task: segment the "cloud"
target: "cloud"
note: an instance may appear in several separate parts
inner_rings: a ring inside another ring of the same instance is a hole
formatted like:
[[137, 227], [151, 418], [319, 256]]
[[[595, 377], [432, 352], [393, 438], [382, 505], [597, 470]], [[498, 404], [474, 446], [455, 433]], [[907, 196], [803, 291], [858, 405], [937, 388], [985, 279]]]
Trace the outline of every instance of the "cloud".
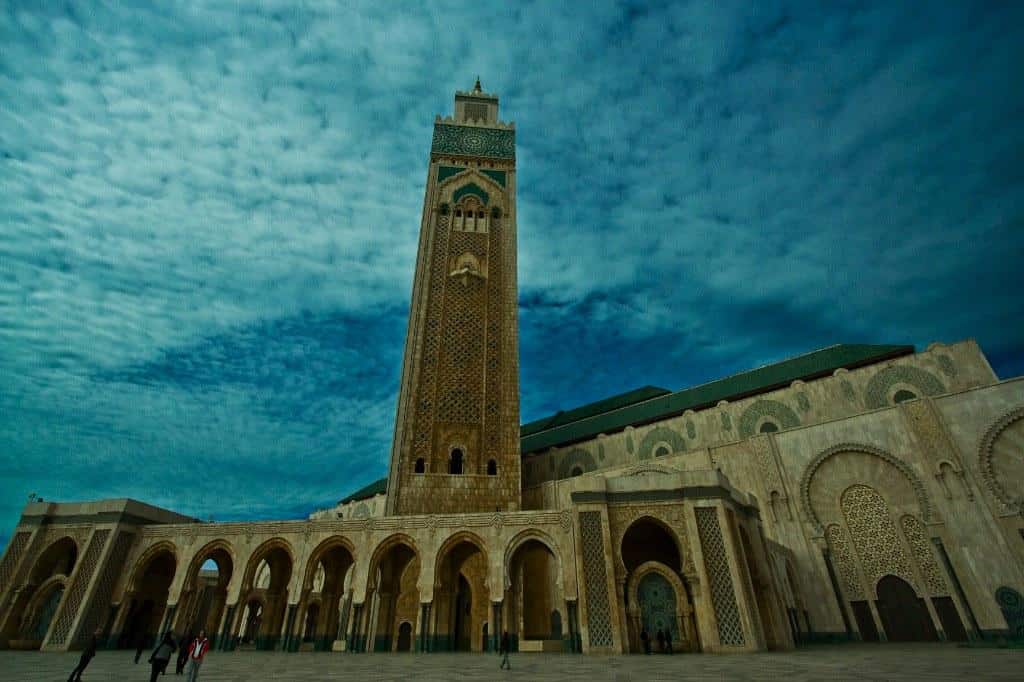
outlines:
[[[923, 15], [908, 6], [843, 7], [763, 2], [755, 9], [692, 3], [602, 6], [544, 3], [498, 6], [441, 3], [395, 11], [373, 4], [264, 2], [242, 6], [201, 3], [126, 7], [90, 3], [8, 3], [0, 14], [0, 188], [0, 443], [1, 527], [11, 528], [28, 491], [63, 500], [128, 495], [190, 513], [232, 518], [289, 515], [327, 503], [385, 472], [433, 117], [450, 111], [452, 94], [479, 74], [517, 124], [523, 420], [647, 383], [676, 388], [836, 342], [927, 342], [976, 337], [1002, 375], [1024, 372], [1024, 334], [1006, 322], [1022, 315], [1017, 264], [1024, 249], [1024, 177], [1017, 159], [1024, 140], [1016, 65], [1024, 61], [1020, 7], [945, 3]], [[214, 475], [192, 482], [183, 463], [200, 458]]]

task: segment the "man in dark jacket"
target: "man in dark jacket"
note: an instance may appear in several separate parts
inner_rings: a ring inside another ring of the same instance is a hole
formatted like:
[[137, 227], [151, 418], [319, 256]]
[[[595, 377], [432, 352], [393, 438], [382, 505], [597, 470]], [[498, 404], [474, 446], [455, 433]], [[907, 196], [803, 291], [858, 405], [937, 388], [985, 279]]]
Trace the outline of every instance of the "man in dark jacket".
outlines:
[[511, 669], [509, 658], [510, 650], [510, 641], [508, 632], [506, 629], [502, 635], [500, 642], [500, 648], [499, 653], [503, 655], [501, 663], [500, 669]]
[[91, 661], [95, 656], [98, 642], [99, 630], [91, 636], [91, 637], [86, 647], [82, 653], [78, 664], [69, 677], [67, 682], [81, 682], [81, 675]]

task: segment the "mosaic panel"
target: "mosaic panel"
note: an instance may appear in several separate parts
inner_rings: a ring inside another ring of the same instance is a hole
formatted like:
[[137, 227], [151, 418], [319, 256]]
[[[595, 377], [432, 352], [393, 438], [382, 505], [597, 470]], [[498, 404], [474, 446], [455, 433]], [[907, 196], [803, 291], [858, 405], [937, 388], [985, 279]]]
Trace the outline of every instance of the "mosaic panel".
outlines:
[[515, 159], [515, 132], [510, 129], [498, 129], [442, 124], [435, 124], [431, 150], [431, 154], [448, 154], [452, 155], [504, 159]]
[[916, 367], [904, 365], [894, 365], [881, 370], [870, 379], [865, 389], [865, 406], [870, 409], [880, 408], [890, 404], [889, 397], [890, 389], [897, 383], [907, 384], [916, 388], [919, 396], [933, 396], [944, 392], [945, 390], [941, 382], [931, 373]]
[[649, 431], [642, 439], [639, 447], [638, 458], [642, 460], [651, 458], [653, 449], [656, 444], [662, 442], [668, 443], [672, 449], [672, 453], [684, 452], [686, 448], [685, 442], [682, 436], [674, 430], [663, 426], [659, 426]]
[[75, 642], [81, 644], [94, 632], [102, 626], [102, 622], [111, 599], [115, 583], [121, 568], [124, 564], [134, 539], [131, 533], [121, 532], [116, 539], [107, 564], [107, 570], [102, 573], [93, 592], [92, 599], [88, 607], [87, 615], [78, 629], [78, 633]]
[[927, 538], [923, 523], [918, 518], [906, 514], [901, 520], [901, 526], [918, 566], [928, 592], [933, 596], [949, 596], [949, 589], [931, 549], [931, 544]]
[[110, 531], [105, 529], [95, 531], [83, 556], [74, 572], [73, 582], [52, 630], [50, 645], [62, 645], [67, 639], [83, 598], [89, 586]]
[[711, 598], [716, 617], [720, 642], [727, 646], [743, 646], [745, 640], [723, 538], [716, 508], [710, 507], [697, 507], [695, 511], [698, 529], [710, 586]]
[[841, 508], [866, 580], [873, 590], [879, 579], [889, 574], [896, 575], [918, 589], [910, 564], [909, 558], [899, 537], [896, 526], [881, 495], [871, 487], [855, 484], [844, 492], [841, 499]]
[[800, 420], [796, 413], [788, 406], [781, 402], [773, 400], [758, 400], [747, 407], [743, 412], [739, 420], [739, 430], [740, 436], [745, 438], [753, 435], [756, 431], [757, 422], [763, 417], [772, 417], [785, 429], [792, 428], [800, 425]]
[[31, 533], [27, 532], [18, 532], [11, 540], [7, 551], [0, 566], [0, 594], [2, 594], [11, 580], [15, 569], [28, 543]]
[[672, 586], [664, 576], [653, 571], [641, 579], [637, 589], [637, 600], [640, 606], [642, 623], [646, 630], [653, 637], [655, 633], [669, 631], [673, 642], [680, 642], [682, 638], [678, 629], [676, 610], [677, 597]]
[[491, 218], [487, 257], [489, 265], [489, 277], [487, 281], [486, 340], [486, 372], [484, 428], [483, 445], [485, 452], [485, 460], [494, 459], [499, 462], [503, 461], [501, 455], [504, 450], [501, 441], [501, 413], [500, 409], [504, 376], [502, 370], [502, 331], [501, 320], [504, 280], [501, 254], [502, 228], [501, 218]]
[[607, 576], [600, 511], [580, 512], [580, 532], [581, 536], [587, 612], [587, 621], [589, 632], [589, 643], [591, 647], [607, 647], [613, 644], [610, 606], [607, 585]]
[[853, 601], [864, 600], [864, 595], [858, 574], [854, 557], [845, 533], [836, 523], [826, 528], [825, 537], [832, 554], [840, 583], [844, 594], [848, 600]]

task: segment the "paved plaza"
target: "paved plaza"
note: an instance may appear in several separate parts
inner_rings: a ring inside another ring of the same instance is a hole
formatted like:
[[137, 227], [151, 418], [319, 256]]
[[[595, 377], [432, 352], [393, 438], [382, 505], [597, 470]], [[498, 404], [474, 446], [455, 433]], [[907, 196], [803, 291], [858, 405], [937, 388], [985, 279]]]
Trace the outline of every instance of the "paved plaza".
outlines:
[[[1024, 650], [968, 649], [942, 644], [897, 645], [852, 645], [816, 646], [789, 652], [721, 655], [629, 656], [602, 657], [547, 654], [517, 654], [512, 657], [512, 672], [498, 670], [499, 658], [491, 654], [361, 655], [306, 653], [291, 654], [256, 652], [210, 653], [199, 678], [205, 682], [242, 682], [250, 680], [308, 681], [313, 680], [389, 680], [407, 682], [474, 680], [562, 680], [632, 682], [651, 680], [781, 680], [799, 682], [806, 680], [953, 680], [964, 682], [987, 680], [1021, 680]], [[63, 682], [78, 660], [78, 654], [0, 651], [0, 680]], [[144, 660], [137, 665], [132, 664], [133, 652], [127, 651], [101, 651], [82, 679], [91, 682], [102, 680], [149, 680], [149, 669]], [[180, 679], [169, 673], [163, 680]]]

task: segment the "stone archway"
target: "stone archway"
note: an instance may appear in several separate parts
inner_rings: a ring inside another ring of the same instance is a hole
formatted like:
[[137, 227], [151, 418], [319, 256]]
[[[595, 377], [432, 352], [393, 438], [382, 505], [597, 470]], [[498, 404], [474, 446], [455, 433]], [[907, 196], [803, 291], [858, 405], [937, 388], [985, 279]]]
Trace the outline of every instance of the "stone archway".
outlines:
[[[624, 586], [620, 595], [626, 616], [629, 650], [634, 653], [643, 653], [642, 634], [644, 627], [644, 609], [640, 601], [639, 582], [646, 575], [653, 572], [657, 573], [671, 585], [675, 600], [677, 624], [673, 639], [673, 646], [676, 650], [689, 651], [698, 651], [700, 647], [692, 601], [683, 576], [683, 546], [675, 532], [660, 520], [650, 516], [641, 516], [633, 521], [623, 533], [618, 550]], [[647, 586], [648, 612], [652, 608], [650, 600], [657, 582], [656, 578]], [[656, 632], [648, 632], [649, 637], [655, 637]]]
[[[234, 563], [232, 548], [224, 540], [217, 540], [202, 547], [194, 556], [188, 567], [179, 603], [176, 627], [179, 635], [189, 640], [201, 630], [205, 631], [212, 648], [216, 648], [221, 638], [220, 628], [224, 615], [227, 599], [227, 591], [233, 575]], [[224, 623], [224, 630], [230, 624]]]
[[[352, 598], [350, 587], [354, 557], [352, 545], [347, 539], [337, 536], [323, 541], [312, 553], [308, 562], [303, 583], [300, 607], [303, 611], [303, 646], [319, 651], [330, 650], [336, 640], [343, 639], [347, 624], [347, 616]], [[310, 616], [315, 606], [315, 614]]]
[[[387, 539], [377, 548], [371, 561], [368, 590], [366, 601], [370, 606], [366, 627], [368, 638], [366, 645], [368, 651], [387, 652], [394, 651], [397, 645], [399, 625], [405, 621], [415, 622], [419, 606], [419, 595], [418, 582], [421, 568], [419, 554], [412, 539], [404, 535], [395, 535]], [[357, 641], [354, 647], [358, 648], [362, 645]], [[356, 627], [363, 628], [357, 619]]]
[[0, 639], [12, 648], [39, 648], [46, 635], [36, 641], [31, 635], [32, 621], [37, 620], [38, 609], [49, 594], [59, 585], [63, 586], [74, 569], [78, 559], [78, 546], [74, 539], [66, 536], [55, 540], [39, 555], [28, 574], [28, 578], [19, 589], [12, 591], [9, 597], [10, 605], [0, 632]]
[[131, 575], [122, 608], [128, 608], [117, 646], [124, 648], [135, 648], [141, 645], [147, 647], [153, 644], [159, 632], [167, 606], [167, 601], [170, 587], [177, 569], [177, 558], [174, 546], [168, 543], [159, 543], [146, 551], [138, 561]]
[[632, 608], [628, 609], [631, 633], [630, 648], [633, 653], [643, 653], [641, 633], [646, 632], [654, 648], [658, 631], [671, 636], [673, 650], [694, 651], [695, 629], [692, 623], [692, 608], [685, 585], [678, 574], [660, 561], [648, 561], [636, 567], [630, 574], [626, 589], [627, 599]]
[[290, 545], [284, 539], [276, 538], [264, 543], [252, 554], [248, 562], [242, 584], [240, 603], [246, 604], [236, 627], [240, 632], [244, 645], [261, 650], [272, 650], [277, 648], [281, 638], [285, 615], [287, 609], [288, 589], [293, 569], [293, 553]]
[[503, 601], [502, 629], [509, 631], [512, 647], [522, 651], [561, 651], [563, 647], [562, 641], [565, 604], [561, 596], [561, 569], [557, 556], [548, 544], [536, 537], [528, 537], [514, 545], [508, 559], [507, 579], [508, 584]]
[[479, 537], [464, 531], [448, 539], [438, 552], [435, 573], [434, 607], [435, 611], [435, 639], [438, 650], [463, 651], [482, 651], [483, 643], [477, 635], [487, 621], [490, 605], [487, 575], [488, 562], [484, 543]]
[[901, 578], [894, 575], [886, 575], [879, 580], [876, 589], [878, 597], [877, 606], [879, 615], [888, 640], [892, 642], [911, 641], [938, 641], [938, 635], [923, 599], [918, 596], [913, 587]]

